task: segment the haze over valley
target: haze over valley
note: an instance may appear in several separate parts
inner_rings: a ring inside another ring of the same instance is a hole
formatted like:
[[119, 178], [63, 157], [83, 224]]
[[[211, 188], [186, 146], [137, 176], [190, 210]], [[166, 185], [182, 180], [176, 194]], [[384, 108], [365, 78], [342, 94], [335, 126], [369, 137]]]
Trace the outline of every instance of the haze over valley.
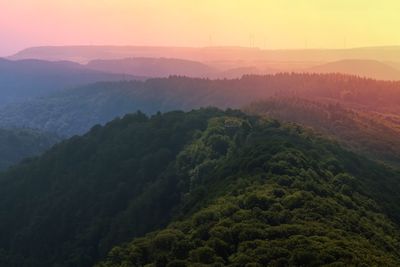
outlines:
[[0, 207], [0, 267], [174, 267], [227, 266], [231, 267], [292, 266], [400, 266], [400, 40], [397, 33], [399, 2], [392, 0], [371, 3], [359, 0], [315, 1], [214, 1], [150, 0], [80, 1], [16, 0], [3, 5], [0, 20]]

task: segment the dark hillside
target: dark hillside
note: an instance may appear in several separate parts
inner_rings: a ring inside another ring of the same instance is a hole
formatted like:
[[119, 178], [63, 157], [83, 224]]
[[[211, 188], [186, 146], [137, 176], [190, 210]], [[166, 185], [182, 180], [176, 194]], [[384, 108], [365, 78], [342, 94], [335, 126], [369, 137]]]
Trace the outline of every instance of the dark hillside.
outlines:
[[1, 264], [5, 266], [89, 266], [102, 259], [112, 247], [160, 228], [169, 228], [136, 240], [129, 245], [113, 249], [102, 266], [142, 266], [151, 263], [161, 266], [189, 266], [213, 263], [238, 267], [244, 262], [256, 264], [317, 266], [321, 264], [395, 266], [399, 265], [399, 225], [400, 219], [399, 172], [344, 150], [337, 144], [319, 137], [295, 125], [287, 125], [233, 111], [224, 112], [214, 109], [203, 109], [187, 113], [177, 112], [156, 115], [150, 118], [139, 112], [108, 123], [105, 127], [95, 126], [88, 134], [65, 141], [38, 158], [20, 164], [0, 177], [0, 211], [0, 230]]

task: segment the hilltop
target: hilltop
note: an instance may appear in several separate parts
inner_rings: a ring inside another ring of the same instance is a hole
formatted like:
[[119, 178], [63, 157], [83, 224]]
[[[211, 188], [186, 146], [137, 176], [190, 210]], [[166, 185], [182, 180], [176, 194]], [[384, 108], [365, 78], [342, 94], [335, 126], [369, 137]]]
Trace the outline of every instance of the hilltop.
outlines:
[[[238, 111], [222, 111], [214, 109], [203, 109], [199, 111], [158, 114], [150, 118], [139, 112], [113, 121], [103, 127], [97, 125], [86, 135], [62, 142], [40, 157], [23, 163], [0, 176], [0, 209], [8, 212], [0, 214], [0, 263], [5, 266], [89, 266], [104, 259], [98, 266], [142, 266], [149, 264], [164, 266], [188, 266], [203, 264], [217, 264], [221, 266], [238, 266], [245, 263], [276, 266], [299, 265], [316, 266], [327, 264], [343, 266], [350, 265], [362, 265], [399, 266], [399, 221], [399, 172], [347, 151], [331, 141], [321, 138], [298, 126], [246, 115]], [[120, 245], [132, 240], [130, 244]]]

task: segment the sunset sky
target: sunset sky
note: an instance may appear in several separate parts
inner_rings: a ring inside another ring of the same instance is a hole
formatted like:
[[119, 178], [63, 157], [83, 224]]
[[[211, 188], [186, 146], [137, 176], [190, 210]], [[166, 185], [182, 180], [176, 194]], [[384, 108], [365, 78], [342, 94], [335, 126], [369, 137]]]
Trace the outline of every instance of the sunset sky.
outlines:
[[400, 33], [398, 29], [400, 22], [400, 1], [396, 0], [240, 0], [28, 0], [0, 0], [0, 56], [6, 56], [26, 47], [42, 45], [97, 45], [101, 44], [126, 45], [206, 46], [213, 45], [219, 46], [226, 45], [248, 46], [253, 45], [262, 48], [278, 49], [283, 48], [335, 48], [400, 44]]

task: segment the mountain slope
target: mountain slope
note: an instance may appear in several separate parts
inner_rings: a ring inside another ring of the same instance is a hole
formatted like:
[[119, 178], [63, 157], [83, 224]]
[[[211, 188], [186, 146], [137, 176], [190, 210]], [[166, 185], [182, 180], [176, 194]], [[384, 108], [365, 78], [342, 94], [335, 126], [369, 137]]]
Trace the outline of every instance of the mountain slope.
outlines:
[[341, 73], [382, 80], [400, 80], [400, 70], [397, 69], [387, 64], [374, 60], [365, 60], [349, 59], [339, 61], [326, 63], [322, 65], [316, 66], [306, 70], [307, 72], [324, 73]]
[[[143, 114], [136, 114], [114, 121], [103, 128], [95, 126], [90, 133], [82, 137], [76, 137], [57, 145], [41, 157], [28, 161], [0, 176], [0, 210], [8, 213], [0, 212], [0, 266], [88, 266], [107, 251], [115, 243], [126, 240], [128, 236], [140, 235], [163, 225], [169, 220], [172, 208], [179, 198], [174, 173], [169, 166], [179, 152], [197, 130], [203, 130], [210, 116], [217, 116], [221, 112], [209, 111], [186, 113], [178, 112], [155, 117], [150, 120]], [[155, 207], [146, 214], [143, 210], [145, 205], [155, 204], [152, 199], [158, 194], [163, 194], [163, 204]]]
[[158, 111], [185, 110], [208, 106], [239, 108], [252, 102], [276, 96], [295, 97], [304, 98], [324, 103], [339, 103], [346, 108], [378, 113], [393, 118], [400, 116], [400, 82], [379, 81], [338, 74], [277, 74], [262, 76], [245, 76], [240, 79], [222, 80], [197, 79], [182, 77], [171, 77], [163, 79], [151, 79], [144, 81], [97, 83], [58, 93], [51, 96], [11, 105], [0, 109], [0, 127], [21, 127], [36, 128], [66, 136], [85, 133], [93, 124], [104, 123], [118, 116], [139, 110], [151, 115]]
[[339, 104], [328, 104], [311, 101], [299, 98], [276, 98], [256, 102], [243, 109], [252, 114], [265, 115], [282, 121], [293, 122], [310, 127], [334, 138], [347, 148], [358, 152], [373, 158], [394, 164], [400, 164], [400, 120], [397, 121], [395, 117], [371, 112], [360, 111], [345, 108]]
[[40, 154], [46, 150], [59, 141], [59, 138], [55, 135], [43, 133], [39, 131], [35, 130], [25, 129], [0, 129], [0, 170], [3, 170], [12, 165], [17, 163], [25, 158], [36, 156]]
[[103, 258], [112, 247], [173, 223], [167, 229], [136, 240], [130, 245], [114, 249], [100, 266], [143, 266], [151, 262], [159, 266], [192, 266], [217, 262], [221, 265], [240, 266], [245, 263], [316, 266], [322, 263], [338, 266], [372, 264], [383, 266], [395, 266], [399, 264], [399, 247], [400, 197], [397, 193], [400, 189], [399, 172], [346, 151], [336, 144], [316, 136], [297, 126], [283, 125], [276, 121], [250, 116], [237, 111], [222, 112], [214, 109], [204, 109], [187, 113], [177, 112], [156, 115], [150, 118], [140, 113], [116, 120], [103, 127], [97, 126], [84, 136], [75, 137], [56, 146], [41, 157], [25, 163], [0, 176], [0, 209], [8, 212], [0, 214], [0, 263], [5, 266], [89, 266]]
[[117, 81], [132, 77], [119, 74], [112, 74], [88, 69], [83, 66], [76, 63], [68, 62], [50, 62], [38, 60], [31, 60], [11, 61], [0, 58], [0, 105], [16, 102], [20, 102], [31, 98], [43, 96], [59, 91], [63, 89], [94, 82], [101, 81]]

